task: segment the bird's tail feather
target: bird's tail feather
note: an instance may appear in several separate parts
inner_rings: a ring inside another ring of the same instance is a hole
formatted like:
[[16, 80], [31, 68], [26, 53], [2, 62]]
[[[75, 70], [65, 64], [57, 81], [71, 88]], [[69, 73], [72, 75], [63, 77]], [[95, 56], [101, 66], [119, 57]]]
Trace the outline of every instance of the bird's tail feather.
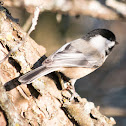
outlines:
[[36, 79], [40, 77], [48, 74], [54, 71], [58, 70], [58, 69], [54, 67], [55, 68], [48, 68], [44, 66], [41, 66], [25, 74], [18, 79], [19, 82], [24, 84], [28, 84], [32, 82]]

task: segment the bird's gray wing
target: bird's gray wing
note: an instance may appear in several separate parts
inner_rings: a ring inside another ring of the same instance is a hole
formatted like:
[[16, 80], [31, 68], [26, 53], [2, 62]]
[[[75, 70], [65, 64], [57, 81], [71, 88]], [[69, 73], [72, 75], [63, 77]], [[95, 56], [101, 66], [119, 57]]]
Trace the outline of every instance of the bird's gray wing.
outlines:
[[[99, 67], [102, 63], [103, 61], [101, 57], [98, 55], [99, 53], [93, 49], [90, 48], [90, 44], [88, 47], [84, 42], [84, 40], [79, 39], [77, 40], [76, 40], [66, 44], [60, 48], [60, 49], [50, 56], [43, 62], [42, 66], [39, 67], [27, 73], [19, 78], [19, 81], [22, 83], [28, 84], [32, 82], [34, 80], [40, 77], [50, 73], [54, 71], [56, 71], [60, 69], [60, 67], [88, 67], [86, 68]], [[80, 44], [80, 46], [77, 45]]]
[[[74, 46], [72, 45], [76, 45], [72, 43], [74, 42], [78, 42], [77, 41], [76, 39], [75, 41], [73, 41], [69, 43], [68, 43], [63, 46], [57, 51], [49, 57], [43, 62], [43, 66], [44, 65], [48, 67], [86, 67], [91, 68], [95, 66], [95, 67], [100, 66], [101, 62], [101, 60], [100, 62], [101, 57], [96, 56], [95, 52], [93, 49], [92, 52], [90, 50], [85, 53], [80, 50]], [[85, 44], [84, 45], [80, 45], [80, 46], [84, 46]], [[83, 48], [87, 50], [89, 49]]]

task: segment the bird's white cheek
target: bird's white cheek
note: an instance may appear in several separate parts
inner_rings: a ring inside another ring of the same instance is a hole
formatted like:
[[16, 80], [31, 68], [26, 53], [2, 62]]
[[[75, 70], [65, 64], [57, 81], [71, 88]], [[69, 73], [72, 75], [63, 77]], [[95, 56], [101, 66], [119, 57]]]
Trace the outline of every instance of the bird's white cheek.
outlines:
[[103, 52], [101, 51], [105, 50], [105, 45], [106, 39], [100, 35], [99, 35], [95, 37], [93, 37], [90, 41], [91, 45], [95, 48], [100, 52]]

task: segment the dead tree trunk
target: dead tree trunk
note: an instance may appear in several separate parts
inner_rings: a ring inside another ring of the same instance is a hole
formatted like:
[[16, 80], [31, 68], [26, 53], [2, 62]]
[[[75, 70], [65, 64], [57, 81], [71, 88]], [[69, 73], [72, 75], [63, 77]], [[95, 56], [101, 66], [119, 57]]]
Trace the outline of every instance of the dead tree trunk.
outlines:
[[[92, 102], [88, 102], [84, 97], [83, 99], [79, 98], [79, 101], [69, 102], [69, 100], [65, 99], [64, 94], [67, 96], [67, 94], [70, 95], [68, 91], [61, 91], [57, 76], [53, 73], [47, 76], [42, 77], [33, 83], [29, 85], [23, 85], [18, 82], [18, 77], [22, 74], [26, 73], [28, 71], [33, 67], [39, 66], [45, 57], [43, 56], [45, 53], [45, 48], [37, 44], [29, 37], [27, 37], [23, 45], [6, 60], [0, 64], [0, 105], [6, 117], [8, 126], [27, 126], [31, 125], [36, 126], [42, 125], [43, 126], [71, 126], [75, 125], [86, 126], [111, 126], [115, 124], [114, 118], [108, 118], [103, 115], [99, 112], [99, 107], [96, 108]], [[26, 33], [22, 31], [18, 24], [15, 21], [15, 20], [4, 7], [0, 6], [0, 59], [3, 59], [6, 55], [12, 49], [22, 40]]]

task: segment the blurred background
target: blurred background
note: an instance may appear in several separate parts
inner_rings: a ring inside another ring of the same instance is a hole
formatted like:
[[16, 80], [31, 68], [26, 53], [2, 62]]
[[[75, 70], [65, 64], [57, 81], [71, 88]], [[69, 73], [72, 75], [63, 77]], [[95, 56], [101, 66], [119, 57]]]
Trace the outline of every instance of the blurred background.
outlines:
[[[109, 117], [113, 116], [116, 121], [118, 126], [125, 126], [126, 124], [126, 23], [122, 21], [112, 21], [99, 19], [88, 16], [77, 15], [75, 16], [70, 16], [66, 14], [62, 15], [55, 13], [48, 12], [44, 12], [40, 14], [37, 26], [36, 27], [35, 31], [32, 32], [31, 37], [39, 44], [45, 47], [47, 52], [46, 55], [48, 56], [59, 48], [67, 42], [78, 38], [83, 36], [86, 33], [94, 29], [101, 28], [105, 28], [110, 30], [114, 32], [119, 43], [114, 49], [111, 54], [107, 59], [103, 66], [99, 68], [99, 69], [87, 76], [77, 81], [75, 85], [76, 90], [81, 97], [87, 98], [89, 102], [90, 101], [94, 102], [96, 106], [101, 106], [100, 111], [107, 116]], [[14, 8], [8, 7], [8, 9], [12, 15], [14, 17], [19, 19], [19, 24], [23, 27], [30, 14], [26, 12], [26, 10], [22, 8]]]

